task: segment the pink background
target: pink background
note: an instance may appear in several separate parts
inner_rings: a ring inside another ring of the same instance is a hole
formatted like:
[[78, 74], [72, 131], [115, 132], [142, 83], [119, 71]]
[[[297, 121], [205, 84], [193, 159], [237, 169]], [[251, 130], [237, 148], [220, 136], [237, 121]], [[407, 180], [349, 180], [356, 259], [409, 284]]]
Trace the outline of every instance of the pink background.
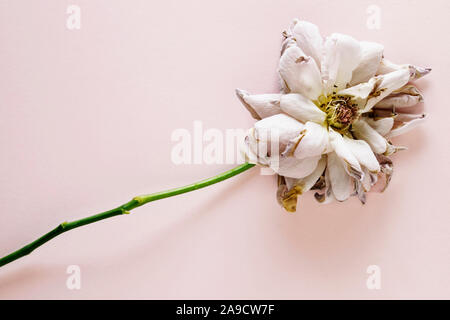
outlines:
[[[386, 194], [369, 194], [368, 205], [362, 206], [355, 197], [344, 203], [318, 206], [311, 193], [301, 198], [297, 214], [282, 212], [275, 199], [276, 179], [253, 170], [207, 189], [150, 204], [127, 215], [65, 233], [27, 257], [0, 269], [0, 298], [55, 298], [59, 299], [102, 298], [359, 298], [450, 298], [450, 209], [448, 182], [450, 176], [448, 79], [450, 48], [448, 41], [450, 3], [445, 0], [355, 1], [212, 1], [46, 0], [36, 1], [0, 0], [0, 255], [6, 254], [43, 234], [63, 221], [81, 218], [113, 207], [129, 200], [132, 196], [190, 183], [226, 170], [233, 165], [178, 165], [171, 163], [171, 132], [178, 128], [192, 129], [194, 119], [203, 121], [204, 128], [248, 128], [254, 122], [234, 95], [236, 86], [257, 93], [277, 92], [276, 68], [282, 32], [295, 16], [318, 24], [323, 35], [335, 32], [348, 33], [360, 40], [383, 42], [386, 56], [395, 61], [433, 67], [433, 73], [417, 83], [425, 95], [424, 109], [430, 114], [427, 124], [393, 141], [410, 149], [395, 156], [395, 175]], [[70, 3], [81, 6], [81, 30], [70, 31], [66, 27], [66, 8]], [[66, 267], [79, 264], [82, 274], [82, 290], [66, 289]], [[367, 266], [378, 265], [381, 269], [381, 290], [367, 290]], [[378, 5], [381, 10], [381, 30], [371, 30], [366, 27], [368, 5]]]

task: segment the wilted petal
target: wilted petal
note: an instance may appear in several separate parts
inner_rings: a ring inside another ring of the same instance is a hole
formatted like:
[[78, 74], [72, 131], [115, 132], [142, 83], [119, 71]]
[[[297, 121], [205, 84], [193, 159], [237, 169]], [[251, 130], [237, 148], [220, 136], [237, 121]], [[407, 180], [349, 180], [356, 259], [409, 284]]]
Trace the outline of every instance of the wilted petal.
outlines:
[[278, 203], [287, 211], [290, 212], [295, 212], [297, 206], [298, 194], [294, 193], [288, 193], [289, 187], [287, 186], [287, 182], [285, 177], [278, 175], [278, 186], [276, 195]]
[[279, 189], [278, 196], [279, 203], [289, 212], [293, 212], [296, 210], [297, 198], [300, 195], [310, 190], [314, 186], [317, 181], [322, 175], [325, 169], [327, 161], [324, 155], [318, 162], [316, 167], [313, 172], [309, 175], [305, 177], [300, 179], [288, 178], [284, 178], [286, 188]]
[[339, 156], [334, 152], [328, 153], [327, 170], [329, 175], [332, 191], [335, 197], [339, 201], [344, 201], [349, 198], [353, 191], [354, 185], [351, 178], [346, 171], [342, 162]]
[[311, 174], [315, 169], [321, 157], [319, 156], [303, 159], [298, 159], [292, 156], [289, 157], [281, 156], [276, 159], [273, 156], [270, 161], [270, 166], [274, 171], [280, 175], [287, 177], [294, 178], [303, 178]]
[[279, 139], [279, 143], [282, 145], [287, 145], [290, 140], [298, 136], [298, 134], [304, 129], [304, 125], [295, 119], [284, 114], [279, 114], [263, 119], [255, 123], [254, 127], [255, 129], [255, 137], [262, 142], [269, 142], [275, 139]]
[[410, 79], [408, 80], [413, 80], [418, 79], [426, 75], [431, 72], [432, 68], [427, 68], [419, 67], [409, 64], [405, 64], [399, 65], [392, 62], [388, 60], [383, 58], [380, 63], [379, 68], [377, 71], [377, 74], [386, 74], [395, 71], [403, 69], [408, 69], [410, 73]]
[[363, 189], [365, 192], [369, 192], [370, 191], [372, 186], [377, 182], [378, 172], [376, 173], [372, 173], [366, 168], [363, 169], [364, 173], [364, 177], [362, 181], [361, 182]]
[[409, 131], [424, 122], [426, 118], [426, 114], [412, 115], [400, 114], [396, 117], [395, 121], [396, 125], [387, 135], [389, 138], [397, 136], [405, 133]]
[[380, 44], [372, 42], [360, 41], [361, 51], [361, 60], [359, 64], [353, 72], [352, 77], [350, 84], [352, 86], [357, 84], [366, 82], [375, 75], [379, 67], [380, 62], [382, 58], [384, 47]]
[[309, 175], [305, 177], [300, 179], [286, 178], [286, 183], [289, 190], [294, 189], [292, 188], [297, 187], [297, 192], [301, 190], [300, 194], [310, 190], [315, 184], [322, 175], [325, 169], [327, 162], [326, 155], [322, 156], [313, 172]]
[[395, 108], [410, 107], [415, 105], [422, 101], [423, 101], [423, 97], [417, 88], [411, 85], [406, 85], [400, 89], [393, 92], [388, 96], [379, 102], [374, 106], [377, 108], [395, 110]]
[[289, 92], [302, 94], [309, 99], [314, 100], [321, 94], [322, 89], [322, 85], [320, 72], [316, 63], [312, 58], [308, 56], [298, 47], [293, 46], [286, 49], [280, 59], [279, 68], [279, 73]]
[[380, 118], [374, 118], [366, 117], [360, 118], [363, 120], [367, 122], [371, 127], [377, 131], [380, 135], [385, 136], [389, 133], [392, 128], [394, 124], [394, 118], [395, 117], [391, 116], [390, 117]]
[[355, 180], [355, 194], [363, 205], [364, 204], [366, 203], [366, 192], [364, 189], [363, 183], [364, 182]]
[[381, 155], [377, 155], [377, 158], [380, 164], [381, 171], [379, 175], [382, 179], [378, 179], [377, 183], [373, 186], [372, 190], [376, 192], [384, 192], [388, 186], [392, 178], [393, 172], [393, 163], [391, 159], [385, 156]]
[[320, 64], [322, 59], [323, 43], [322, 37], [317, 26], [309, 22], [305, 21], [294, 20], [294, 22], [291, 27], [291, 32], [297, 44], [306, 55], [312, 57], [315, 61], [318, 67], [320, 68]]
[[245, 139], [244, 150], [245, 157], [248, 162], [261, 164], [262, 165], [269, 165], [270, 159], [273, 156], [277, 157], [283, 152], [289, 141], [298, 136], [304, 126], [304, 125], [292, 118], [284, 114], [278, 114], [256, 122], [254, 128], [250, 129]]
[[291, 148], [288, 146], [286, 149], [287, 152], [297, 158], [302, 159], [310, 157], [313, 157], [324, 154], [328, 148], [329, 141], [329, 137], [328, 130], [323, 126], [310, 121], [306, 123], [301, 136], [294, 139], [290, 142]]
[[361, 180], [363, 175], [363, 173], [358, 160], [348, 147], [346, 144], [342, 135], [338, 133], [331, 129], [329, 129], [329, 135], [330, 143], [334, 150], [334, 151], [339, 157], [345, 165], [343, 166], [348, 174], [356, 179]]
[[404, 69], [396, 71], [390, 73], [372, 78], [370, 81], [373, 81], [374, 86], [368, 97], [367, 104], [361, 112], [367, 112], [371, 110], [377, 103], [386, 97], [394, 91], [404, 86], [409, 80], [410, 75], [408, 70]]
[[396, 146], [391, 143], [392, 142], [387, 141], [387, 148], [385, 153], [382, 154], [385, 156], [389, 156], [397, 152], [398, 151], [407, 150], [407, 147], [401, 146]]
[[342, 95], [351, 96], [353, 101], [357, 104], [362, 114], [371, 110], [373, 106], [390, 94], [394, 91], [404, 86], [408, 82], [409, 76], [408, 70], [403, 69], [401, 70], [392, 72], [387, 74], [374, 77], [367, 82], [339, 91], [337, 95]]
[[248, 131], [241, 149], [239, 150], [243, 155], [246, 162], [257, 164], [264, 166], [269, 166], [269, 159], [268, 152], [267, 143], [259, 144], [257, 139], [255, 137], [255, 129], [251, 127]]
[[[321, 190], [320, 192], [315, 192], [314, 196], [317, 201], [322, 204], [326, 204], [336, 200], [336, 199], [332, 191], [331, 181], [330, 178], [329, 169], [326, 169], [325, 172], [323, 180], [324, 182], [324, 186]], [[328, 158], [327, 161], [328, 163]]]
[[322, 63], [322, 73], [327, 85], [327, 93], [330, 93], [335, 90], [340, 90], [345, 88], [352, 78], [352, 73], [359, 64], [361, 60], [361, 50], [359, 42], [349, 36], [335, 33], [328, 37], [325, 42], [324, 47], [325, 52], [324, 59]]
[[280, 104], [280, 100], [281, 94], [268, 94], [250, 95], [247, 91], [236, 89], [236, 93], [238, 97], [243, 104], [251, 114], [254, 118], [259, 120], [277, 114], [281, 113]]
[[354, 134], [358, 139], [365, 140], [376, 154], [380, 154], [384, 153], [387, 149], [387, 143], [386, 139], [382, 136], [365, 121], [359, 119], [352, 124], [352, 130]]
[[371, 173], [377, 173], [380, 169], [379, 164], [373, 152], [368, 144], [363, 140], [355, 140], [347, 137], [343, 137], [344, 141], [347, 147], [353, 154], [361, 165], [367, 168]]
[[358, 110], [364, 110], [370, 95], [374, 90], [375, 82], [374, 78], [370, 78], [372, 79], [368, 82], [362, 83], [352, 87], [339, 91], [336, 95], [346, 96], [350, 96], [353, 103], [357, 104]]
[[312, 101], [300, 94], [292, 93], [294, 94], [286, 94], [281, 96], [280, 102], [280, 106], [281, 110], [287, 113], [298, 120], [304, 123], [308, 121], [313, 121], [318, 123], [322, 123], [325, 121], [326, 115], [323, 111], [318, 108]]

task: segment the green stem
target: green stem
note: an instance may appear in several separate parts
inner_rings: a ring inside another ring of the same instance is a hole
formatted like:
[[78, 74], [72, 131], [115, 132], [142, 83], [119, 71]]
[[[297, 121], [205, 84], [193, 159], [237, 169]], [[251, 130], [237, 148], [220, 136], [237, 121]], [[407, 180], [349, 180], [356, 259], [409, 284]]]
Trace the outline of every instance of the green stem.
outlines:
[[0, 259], [0, 267], [29, 254], [42, 245], [61, 234], [70, 230], [89, 224], [119, 215], [126, 214], [130, 211], [147, 203], [200, 189], [230, 178], [243, 172], [253, 167], [254, 164], [245, 163], [216, 176], [192, 184], [177, 188], [151, 194], [138, 196], [134, 198], [130, 201], [114, 209], [71, 222], [63, 222], [55, 228], [41, 237], [18, 250]]

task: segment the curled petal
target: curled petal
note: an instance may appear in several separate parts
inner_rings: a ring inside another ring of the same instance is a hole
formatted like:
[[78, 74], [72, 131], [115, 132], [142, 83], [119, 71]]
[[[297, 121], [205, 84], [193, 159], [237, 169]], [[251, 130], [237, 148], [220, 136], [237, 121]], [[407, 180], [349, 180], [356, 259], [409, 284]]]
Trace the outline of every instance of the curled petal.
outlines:
[[292, 36], [288, 36], [286, 33], [285, 36], [286, 37], [282, 43], [280, 54], [281, 57], [287, 49], [294, 46], [297, 46], [297, 43], [293, 40]]
[[398, 151], [407, 150], [407, 147], [401, 146], [396, 146], [392, 144], [392, 143], [388, 141], [387, 144], [387, 148], [385, 153], [382, 155], [389, 156], [397, 152]]
[[399, 65], [392, 62], [388, 60], [383, 58], [380, 63], [379, 68], [377, 71], [377, 74], [386, 74], [395, 71], [403, 69], [408, 69], [410, 73], [410, 81], [418, 79], [426, 75], [431, 72], [432, 68], [425, 68], [416, 66], [409, 64], [405, 64]]
[[[396, 118], [396, 124], [398, 123], [399, 124], [393, 128], [387, 135], [389, 138], [397, 136], [405, 133], [409, 131], [424, 122], [426, 118], [426, 114], [414, 115], [399, 114]], [[398, 121], [400, 120], [405, 120], [403, 121]]]
[[296, 209], [297, 201], [297, 197], [302, 194], [310, 190], [314, 186], [317, 181], [322, 175], [325, 169], [327, 161], [324, 155], [318, 162], [316, 167], [312, 173], [304, 178], [298, 179], [283, 177], [285, 182], [285, 188], [279, 189], [278, 196], [278, 202], [288, 211], [293, 213]]
[[404, 86], [408, 82], [409, 76], [409, 70], [403, 69], [401, 70], [392, 72], [387, 74], [374, 77], [367, 82], [339, 91], [337, 94], [351, 96], [358, 106], [361, 114], [369, 111], [380, 101], [396, 90]]
[[362, 180], [363, 173], [358, 160], [348, 147], [345, 142], [343, 137], [338, 133], [330, 128], [329, 135], [330, 143], [334, 150], [334, 151], [343, 162], [343, 166], [347, 173], [351, 176], [358, 180]]
[[357, 68], [361, 60], [361, 50], [359, 42], [349, 36], [335, 33], [328, 37], [327, 38], [324, 45], [324, 52], [325, 50], [324, 60], [322, 64], [322, 72], [327, 85], [327, 93], [333, 92], [331, 91], [344, 89], [351, 80], [353, 71]]
[[360, 119], [352, 123], [352, 132], [358, 139], [365, 140], [376, 154], [383, 154], [387, 149], [387, 143], [386, 139], [382, 136], [365, 121]]
[[304, 123], [308, 121], [313, 121], [319, 123], [323, 123], [326, 118], [326, 114], [315, 105], [312, 101], [300, 94], [286, 94], [281, 96], [280, 101], [280, 106], [281, 110], [287, 113], [298, 120]]
[[361, 181], [355, 181], [355, 194], [363, 205], [364, 204], [366, 203], [366, 192], [364, 189], [363, 182]]
[[297, 191], [301, 190], [300, 194], [310, 190], [316, 183], [322, 175], [325, 169], [327, 162], [326, 155], [322, 156], [313, 172], [309, 175], [303, 178], [298, 179], [290, 178], [286, 178], [286, 183], [289, 190], [294, 189], [292, 188], [297, 187]]
[[255, 123], [254, 128], [250, 129], [245, 139], [244, 152], [247, 161], [253, 163], [257, 163], [265, 166], [270, 165], [270, 158], [273, 156], [278, 157], [280, 153], [284, 150], [290, 140], [298, 136], [303, 129], [304, 125], [292, 118], [284, 114], [279, 114], [261, 120]]
[[242, 147], [241, 152], [244, 156], [245, 161], [251, 163], [258, 164], [264, 166], [269, 166], [269, 159], [267, 147], [267, 143], [259, 144], [257, 139], [255, 137], [255, 129], [251, 128], [248, 132], [244, 140], [245, 143]]
[[278, 114], [273, 116], [263, 119], [255, 123], [255, 137], [261, 142], [269, 142], [278, 140], [280, 145], [287, 145], [290, 140], [298, 136], [298, 134], [304, 129], [304, 125], [293, 118], [287, 115], [283, 114]]
[[278, 186], [276, 195], [278, 203], [287, 211], [290, 212], [295, 212], [297, 206], [298, 194], [294, 193], [289, 193], [288, 191], [289, 189], [286, 182], [286, 178], [282, 176], [278, 175]]
[[373, 191], [378, 192], [384, 192], [388, 186], [392, 178], [393, 172], [393, 163], [391, 159], [385, 156], [381, 155], [377, 155], [377, 158], [380, 164], [381, 171], [378, 176], [381, 177], [373, 187]]
[[426, 114], [411, 114], [399, 112], [394, 115], [395, 124], [394, 129], [405, 122], [409, 122], [416, 119], [421, 119], [426, 117]]
[[321, 35], [317, 26], [309, 22], [305, 21], [301, 21], [296, 19], [291, 26], [291, 33], [297, 44], [306, 55], [312, 57], [315, 61], [318, 67], [320, 68], [322, 58], [323, 44], [323, 40]]
[[417, 88], [411, 85], [406, 85], [400, 89], [393, 92], [388, 96], [379, 102], [375, 106], [376, 108], [385, 109], [395, 110], [395, 108], [410, 107], [415, 105], [422, 101], [423, 101], [423, 97]]
[[252, 117], [258, 120], [277, 114], [281, 113], [280, 104], [280, 100], [281, 94], [268, 94], [250, 95], [247, 91], [236, 89], [236, 93], [239, 99], [246, 108], [251, 113]]
[[372, 186], [376, 184], [378, 180], [378, 176], [379, 172], [377, 173], [372, 173], [366, 168], [364, 168], [364, 178], [361, 183], [362, 183], [363, 190], [366, 192], [368, 192], [371, 190]]
[[387, 116], [389, 117], [379, 118], [375, 118], [363, 117], [362, 119], [368, 123], [371, 127], [377, 131], [380, 135], [385, 136], [389, 133], [392, 128], [394, 124], [394, 117], [392, 116]]
[[327, 169], [333, 194], [338, 201], [344, 201], [349, 198], [353, 191], [354, 186], [351, 178], [348, 174], [342, 162], [339, 157], [335, 152], [328, 153]]
[[[321, 188], [320, 192], [315, 192], [314, 196], [317, 201], [322, 204], [326, 204], [336, 200], [336, 199], [332, 191], [331, 181], [330, 178], [329, 169], [326, 169], [323, 178], [324, 184], [323, 188]], [[327, 162], [328, 164], [328, 160], [327, 158]]]
[[279, 157], [271, 157], [269, 166], [277, 173], [285, 177], [294, 178], [303, 178], [311, 174], [315, 169], [321, 157], [320, 156], [303, 159], [298, 159], [294, 157], [290, 156], [290, 157], [281, 156]]
[[328, 148], [329, 140], [329, 135], [327, 129], [323, 126], [313, 122], [309, 121], [305, 125], [303, 132], [301, 136], [291, 141], [292, 148], [286, 148], [293, 156], [299, 159], [302, 159], [310, 157], [313, 157], [324, 154]]
[[312, 100], [316, 100], [321, 93], [322, 89], [322, 85], [320, 72], [316, 63], [312, 58], [308, 56], [297, 46], [293, 46], [286, 49], [280, 59], [279, 68], [279, 74], [284, 83], [287, 88], [288, 92], [299, 93]]
[[380, 168], [379, 164], [376, 157], [368, 144], [363, 140], [355, 140], [344, 136], [344, 141], [347, 147], [353, 154], [361, 165], [368, 169], [371, 173], [375, 173], [379, 172]]
[[352, 86], [357, 84], [366, 82], [375, 75], [379, 67], [382, 58], [384, 47], [380, 44], [372, 42], [360, 41], [361, 53], [361, 60], [358, 66], [353, 70], [352, 77], [350, 84]]
[[373, 83], [374, 85], [371, 92], [369, 94], [366, 106], [364, 108], [361, 112], [367, 112], [371, 110], [373, 106], [386, 97], [394, 91], [404, 86], [408, 82], [409, 78], [409, 74], [408, 70], [399, 70], [380, 76], [374, 77]]

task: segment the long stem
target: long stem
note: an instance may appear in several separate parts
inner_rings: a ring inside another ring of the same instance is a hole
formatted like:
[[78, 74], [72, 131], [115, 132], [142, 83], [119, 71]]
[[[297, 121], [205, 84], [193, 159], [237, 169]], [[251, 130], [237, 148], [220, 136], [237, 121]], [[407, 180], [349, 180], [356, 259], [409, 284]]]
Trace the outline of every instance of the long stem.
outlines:
[[119, 215], [127, 214], [132, 210], [145, 204], [154, 201], [170, 197], [200, 189], [222, 181], [228, 179], [253, 167], [254, 164], [245, 163], [230, 170], [208, 179], [203, 180], [192, 184], [177, 188], [151, 194], [134, 197], [132, 200], [114, 209], [78, 220], [70, 222], [64, 222], [60, 224], [55, 228], [41, 237], [18, 250], [0, 259], [0, 267], [29, 254], [37, 248], [54, 238], [63, 233], [73, 229], [109, 218]]

